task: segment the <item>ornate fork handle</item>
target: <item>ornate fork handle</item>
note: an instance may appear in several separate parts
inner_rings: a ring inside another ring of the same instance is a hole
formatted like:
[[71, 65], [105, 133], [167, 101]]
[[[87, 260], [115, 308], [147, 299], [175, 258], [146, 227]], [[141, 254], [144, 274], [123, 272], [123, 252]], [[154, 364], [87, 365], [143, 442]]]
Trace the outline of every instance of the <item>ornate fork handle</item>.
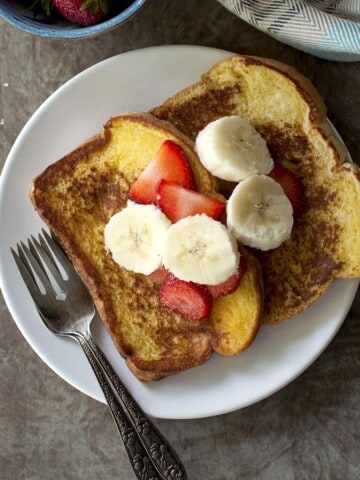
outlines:
[[[105, 356], [92, 337], [90, 333], [81, 336], [79, 340], [94, 370], [101, 366], [100, 378], [95, 371], [118, 427], [126, 430], [124, 443], [131, 461], [136, 472], [141, 471], [140, 479], [163, 480], [187, 480], [187, 475], [177, 455], [162, 435], [140, 408], [122, 383]], [[120, 406], [108, 383], [107, 378], [118, 395]], [[131, 427], [137, 431], [137, 438], [132, 434], [128, 437]], [[91, 361], [87, 349], [91, 352]], [[149, 456], [154, 466], [149, 462]], [[109, 395], [110, 403], [107, 396]]]
[[121, 405], [111, 389], [109, 382], [105, 375], [92, 350], [82, 335], [76, 335], [74, 338], [78, 341], [84, 352], [98, 380], [100, 386], [103, 392], [110, 410], [123, 442], [134, 471], [139, 480], [162, 480], [167, 477], [159, 476], [131, 423], [128, 419]]

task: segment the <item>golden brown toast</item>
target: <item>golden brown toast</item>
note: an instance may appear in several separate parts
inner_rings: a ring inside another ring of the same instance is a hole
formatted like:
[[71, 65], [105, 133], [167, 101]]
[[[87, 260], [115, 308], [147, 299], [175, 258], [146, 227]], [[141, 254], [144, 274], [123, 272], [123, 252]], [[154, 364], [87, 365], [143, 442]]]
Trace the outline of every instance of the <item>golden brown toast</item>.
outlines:
[[250, 345], [259, 328], [263, 296], [261, 274], [258, 263], [254, 256], [246, 252], [247, 270], [234, 294], [215, 300], [211, 317], [203, 321], [189, 320], [160, 305], [157, 286], [145, 275], [135, 274], [120, 267], [105, 250], [103, 230], [111, 216], [126, 205], [130, 187], [166, 139], [171, 139], [182, 147], [191, 165], [199, 191], [216, 196], [217, 182], [201, 165], [195, 152], [193, 143], [171, 125], [148, 114], [125, 114], [108, 120], [102, 133], [86, 142], [74, 151], [50, 166], [34, 180], [31, 199], [36, 209], [58, 238], [88, 286], [100, 315], [120, 353], [125, 357], [129, 367], [138, 378], [147, 381], [157, 379], [200, 364], [207, 360], [213, 350], [223, 355], [234, 355]]
[[209, 122], [224, 116], [237, 114], [248, 119], [265, 139], [273, 158], [294, 172], [302, 182], [304, 198], [303, 214], [296, 218], [291, 238], [276, 249], [268, 252], [253, 251], [261, 265], [264, 280], [265, 298], [263, 322], [269, 324], [280, 323], [301, 312], [327, 290], [334, 278], [352, 278], [360, 276], [360, 177], [358, 165], [346, 163], [345, 150], [335, 136], [326, 118], [326, 108], [320, 96], [311, 83], [294, 69], [281, 63], [263, 58], [243, 56], [234, 56], [221, 61], [203, 75], [200, 81], [175, 95], [151, 111], [156, 117], [167, 120], [192, 139]]

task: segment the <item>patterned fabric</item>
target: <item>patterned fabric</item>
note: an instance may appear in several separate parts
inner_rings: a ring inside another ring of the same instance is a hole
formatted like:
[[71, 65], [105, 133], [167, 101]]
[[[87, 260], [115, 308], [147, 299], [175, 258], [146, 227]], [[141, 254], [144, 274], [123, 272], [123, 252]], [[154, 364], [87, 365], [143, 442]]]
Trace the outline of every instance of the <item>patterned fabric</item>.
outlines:
[[282, 42], [309, 53], [329, 60], [346, 61], [360, 61], [360, 0], [217, 0], [228, 9], [250, 24]]

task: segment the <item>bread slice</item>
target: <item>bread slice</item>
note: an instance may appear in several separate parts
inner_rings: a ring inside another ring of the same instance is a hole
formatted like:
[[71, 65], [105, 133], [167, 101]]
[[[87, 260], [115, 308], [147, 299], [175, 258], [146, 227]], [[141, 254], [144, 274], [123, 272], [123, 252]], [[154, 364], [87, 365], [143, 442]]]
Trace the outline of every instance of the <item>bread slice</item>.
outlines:
[[[344, 146], [337, 139], [326, 117], [326, 108], [322, 99], [309, 80], [290, 67], [278, 62], [267, 59], [247, 56], [233, 56], [218, 63], [201, 77], [200, 81], [178, 93], [150, 112], [159, 118], [167, 120], [192, 139], [209, 122], [223, 116], [237, 114], [248, 119], [265, 139], [273, 158], [294, 172], [302, 182], [304, 198], [304, 208], [302, 214], [296, 219], [291, 238], [278, 248], [268, 252], [253, 251], [262, 266], [265, 294], [263, 323], [274, 324], [285, 321], [306, 308], [328, 289], [334, 278], [352, 278], [360, 276], [360, 178], [358, 165], [347, 163]], [[226, 185], [227, 190], [233, 186]]]
[[130, 187], [166, 139], [171, 139], [182, 147], [191, 165], [199, 191], [216, 196], [217, 182], [200, 164], [192, 142], [167, 122], [161, 121], [149, 114], [137, 114], [129, 113], [110, 119], [106, 124], [102, 133], [94, 137], [60, 160], [50, 166], [34, 180], [31, 192], [31, 199], [37, 211], [57, 236], [89, 288], [101, 317], [119, 351], [126, 359], [128, 366], [139, 379], [147, 381], [157, 379], [200, 364], [206, 361], [213, 350], [223, 355], [234, 355], [250, 345], [259, 329], [263, 295], [260, 270], [257, 260], [249, 253], [245, 252], [248, 267], [237, 291], [226, 297], [216, 300], [211, 317], [204, 321], [189, 320], [160, 305], [158, 294], [158, 287], [145, 275], [131, 273], [117, 265], [105, 250], [103, 230], [110, 217], [126, 205]]

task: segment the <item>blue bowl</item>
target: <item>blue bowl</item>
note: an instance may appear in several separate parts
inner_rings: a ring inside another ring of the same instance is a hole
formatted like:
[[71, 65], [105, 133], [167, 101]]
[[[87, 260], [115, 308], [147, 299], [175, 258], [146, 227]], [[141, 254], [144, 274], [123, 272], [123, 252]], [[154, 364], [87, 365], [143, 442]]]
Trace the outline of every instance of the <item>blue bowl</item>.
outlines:
[[48, 19], [45, 15], [38, 14], [34, 15], [34, 12], [27, 10], [25, 4], [19, 0], [0, 0], [0, 16], [16, 27], [26, 32], [39, 36], [51, 38], [67, 39], [72, 38], [86, 38], [100, 34], [124, 23], [132, 17], [145, 4], [146, 0], [124, 0], [113, 2], [109, 12], [102, 22], [93, 26], [83, 27], [70, 22], [60, 16], [55, 15]]

